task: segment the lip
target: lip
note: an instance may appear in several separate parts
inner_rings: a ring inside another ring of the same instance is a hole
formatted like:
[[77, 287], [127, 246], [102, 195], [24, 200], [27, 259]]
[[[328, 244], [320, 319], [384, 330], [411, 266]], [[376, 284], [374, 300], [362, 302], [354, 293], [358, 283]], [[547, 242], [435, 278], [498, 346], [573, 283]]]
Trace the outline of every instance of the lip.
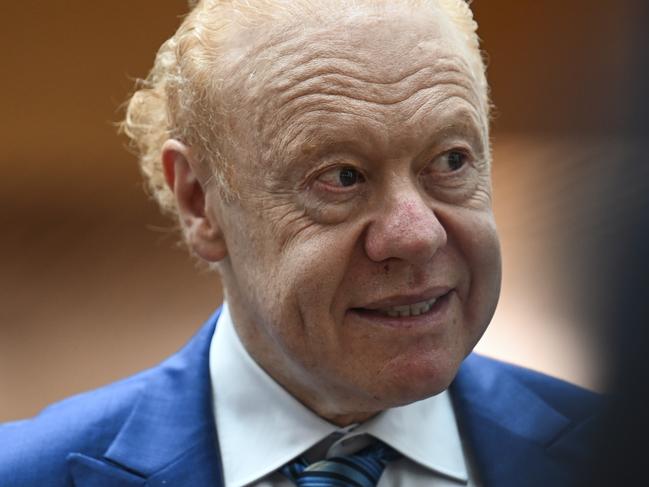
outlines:
[[396, 295], [368, 303], [361, 306], [354, 307], [350, 309], [376, 310], [389, 307], [398, 306], [411, 305], [420, 302], [434, 299], [438, 299], [447, 294], [453, 289], [449, 287], [435, 287], [419, 293]]
[[[347, 313], [348, 317], [360, 322], [374, 326], [397, 329], [412, 329], [431, 330], [436, 329], [440, 331], [449, 320], [452, 299], [455, 290], [448, 287], [445, 293], [440, 294], [439, 289], [433, 294], [399, 296], [379, 301], [373, 302], [372, 305], [378, 305], [375, 310], [368, 307], [358, 308], [348, 308]], [[416, 303], [424, 300], [436, 298], [435, 304], [427, 311], [418, 315], [402, 316], [388, 316], [376, 309], [389, 306], [397, 306]]]

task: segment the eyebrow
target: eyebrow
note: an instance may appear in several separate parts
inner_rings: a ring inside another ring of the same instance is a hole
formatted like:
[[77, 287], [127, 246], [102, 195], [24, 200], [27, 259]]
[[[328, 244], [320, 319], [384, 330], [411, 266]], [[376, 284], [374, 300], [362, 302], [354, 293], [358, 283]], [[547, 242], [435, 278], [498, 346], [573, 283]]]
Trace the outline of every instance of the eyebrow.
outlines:
[[[362, 153], [369, 152], [376, 143], [376, 135], [380, 122], [375, 118], [356, 113], [349, 113], [350, 117], [369, 119], [369, 123], [376, 124], [377, 127], [363, 127], [363, 137], [349, 135], [351, 126], [358, 128], [359, 126], [348, 120], [344, 123], [338, 123], [332, 127], [323, 128], [322, 124], [315, 121], [311, 123], [304, 123], [295, 129], [286, 134], [282, 134], [282, 140], [276, 147], [274, 152], [282, 158], [291, 160], [302, 158], [312, 161], [329, 153], [334, 149], [338, 152]], [[308, 115], [313, 115], [328, 110], [313, 110]]]
[[433, 140], [437, 139], [446, 135], [459, 135], [464, 137], [468, 136], [473, 145], [478, 146], [483, 152], [486, 148], [486, 131], [484, 125], [480, 119], [478, 113], [463, 107], [444, 117], [442, 122], [439, 126], [435, 128], [432, 137]]

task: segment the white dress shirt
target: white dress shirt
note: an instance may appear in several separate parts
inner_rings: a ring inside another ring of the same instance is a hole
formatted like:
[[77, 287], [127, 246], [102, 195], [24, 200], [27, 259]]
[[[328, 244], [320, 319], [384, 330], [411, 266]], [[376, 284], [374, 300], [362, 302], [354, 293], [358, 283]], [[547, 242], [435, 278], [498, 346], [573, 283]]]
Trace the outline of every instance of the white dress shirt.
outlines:
[[467, 451], [462, 443], [449, 395], [447, 391], [430, 398], [401, 407], [386, 410], [363, 423], [341, 428], [323, 419], [299, 402], [268, 375], [249, 355], [238, 338], [227, 306], [225, 302], [210, 346], [210, 370], [214, 400], [214, 411], [224, 476], [225, 487], [286, 487], [295, 485], [277, 470], [303, 453], [310, 461], [356, 452], [377, 438], [403, 454], [403, 458], [389, 463], [376, 487], [439, 487], [478, 486], [475, 471], [468, 460]]

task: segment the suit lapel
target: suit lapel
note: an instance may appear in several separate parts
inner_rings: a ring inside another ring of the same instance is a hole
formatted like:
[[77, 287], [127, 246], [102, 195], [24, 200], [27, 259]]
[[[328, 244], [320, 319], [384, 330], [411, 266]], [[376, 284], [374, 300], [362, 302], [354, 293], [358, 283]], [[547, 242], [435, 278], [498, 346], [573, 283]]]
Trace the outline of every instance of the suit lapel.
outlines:
[[138, 475], [100, 459], [96, 459], [79, 453], [72, 453], [67, 458], [67, 464], [75, 486], [84, 487], [140, 487], [145, 485], [146, 479]]
[[140, 396], [132, 412], [101, 459], [94, 459], [81, 454], [73, 454], [68, 457], [71, 475], [78, 487], [93, 487], [114, 486], [119, 487], [185, 485], [212, 487], [222, 485], [222, 474], [212, 407], [212, 395], [209, 371], [209, 349], [219, 309], [183, 350], [147, 373]]
[[486, 487], [538, 487], [571, 485], [567, 475], [566, 465], [562, 465], [560, 456], [553, 453], [553, 445], [565, 438], [572, 425], [571, 421], [550, 406], [531, 390], [517, 380], [511, 372], [483, 357], [471, 355], [463, 364], [451, 388], [453, 398], [463, 436], [470, 444], [478, 471]]

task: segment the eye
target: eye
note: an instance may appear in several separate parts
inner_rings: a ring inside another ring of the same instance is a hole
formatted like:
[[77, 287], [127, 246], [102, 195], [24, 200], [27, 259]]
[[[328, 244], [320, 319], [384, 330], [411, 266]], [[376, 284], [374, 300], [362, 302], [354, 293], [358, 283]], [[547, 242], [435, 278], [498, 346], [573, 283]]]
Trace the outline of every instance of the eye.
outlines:
[[433, 161], [431, 169], [434, 172], [440, 172], [445, 173], [458, 171], [467, 163], [468, 157], [465, 153], [459, 150], [451, 150], [440, 155]]
[[317, 181], [322, 184], [334, 188], [345, 188], [354, 186], [365, 181], [363, 175], [355, 168], [348, 166], [342, 166], [333, 168], [323, 173], [318, 177]]

